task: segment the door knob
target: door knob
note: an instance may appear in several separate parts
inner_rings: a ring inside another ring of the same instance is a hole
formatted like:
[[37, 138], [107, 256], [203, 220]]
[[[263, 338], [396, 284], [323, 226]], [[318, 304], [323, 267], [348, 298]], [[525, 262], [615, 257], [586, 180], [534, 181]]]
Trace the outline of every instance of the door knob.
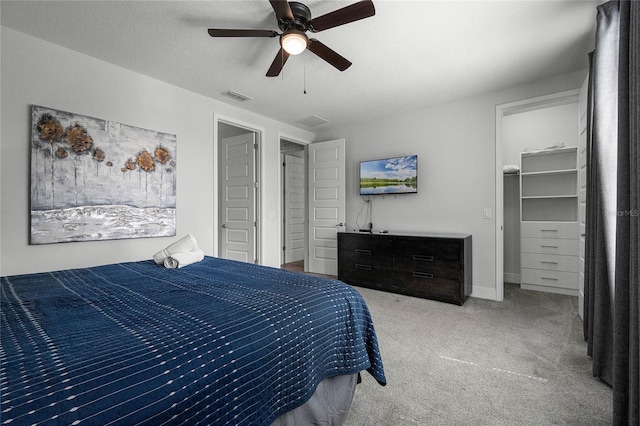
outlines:
[[340, 227], [346, 226], [343, 224], [345, 223], [340, 222], [342, 223], [340, 223], [335, 226]]
[[226, 228], [226, 224], [223, 223], [221, 226], [222, 228]]

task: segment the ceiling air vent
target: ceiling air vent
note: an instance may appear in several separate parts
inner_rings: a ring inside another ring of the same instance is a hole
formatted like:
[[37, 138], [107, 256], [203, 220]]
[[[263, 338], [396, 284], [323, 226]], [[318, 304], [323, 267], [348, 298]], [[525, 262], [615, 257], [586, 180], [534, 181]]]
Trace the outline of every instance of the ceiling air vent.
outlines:
[[251, 98], [245, 95], [239, 93], [232, 90], [227, 90], [227, 91], [220, 93], [223, 95], [229, 97], [238, 101], [243, 102], [251, 99]]
[[319, 125], [328, 123], [329, 121], [320, 117], [313, 115], [302, 119], [296, 121], [296, 122], [306, 126], [309, 127], [314, 127]]

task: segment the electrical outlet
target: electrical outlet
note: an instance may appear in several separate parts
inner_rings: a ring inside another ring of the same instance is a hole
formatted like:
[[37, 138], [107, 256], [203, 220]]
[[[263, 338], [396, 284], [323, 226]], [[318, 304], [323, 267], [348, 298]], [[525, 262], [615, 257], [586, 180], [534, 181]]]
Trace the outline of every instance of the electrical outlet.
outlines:
[[489, 208], [485, 208], [483, 212], [483, 218], [486, 219], [490, 219], [491, 217], [491, 209]]

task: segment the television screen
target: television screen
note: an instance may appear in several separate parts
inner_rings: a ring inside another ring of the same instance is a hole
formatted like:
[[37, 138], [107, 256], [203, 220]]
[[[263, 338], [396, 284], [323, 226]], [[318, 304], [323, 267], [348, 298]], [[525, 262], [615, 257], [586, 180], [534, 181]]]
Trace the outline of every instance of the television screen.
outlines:
[[359, 187], [360, 195], [417, 193], [417, 155], [408, 156], [366, 161], [360, 162], [360, 180]]

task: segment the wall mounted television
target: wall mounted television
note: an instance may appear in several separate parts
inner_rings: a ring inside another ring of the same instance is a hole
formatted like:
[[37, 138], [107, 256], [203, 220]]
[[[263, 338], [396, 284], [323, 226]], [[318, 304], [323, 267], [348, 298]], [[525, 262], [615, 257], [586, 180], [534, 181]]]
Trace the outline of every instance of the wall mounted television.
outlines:
[[417, 193], [417, 155], [412, 155], [408, 156], [396, 157], [374, 160], [364, 161], [360, 162], [359, 187], [359, 191], [360, 195], [381, 195], [413, 193]]

